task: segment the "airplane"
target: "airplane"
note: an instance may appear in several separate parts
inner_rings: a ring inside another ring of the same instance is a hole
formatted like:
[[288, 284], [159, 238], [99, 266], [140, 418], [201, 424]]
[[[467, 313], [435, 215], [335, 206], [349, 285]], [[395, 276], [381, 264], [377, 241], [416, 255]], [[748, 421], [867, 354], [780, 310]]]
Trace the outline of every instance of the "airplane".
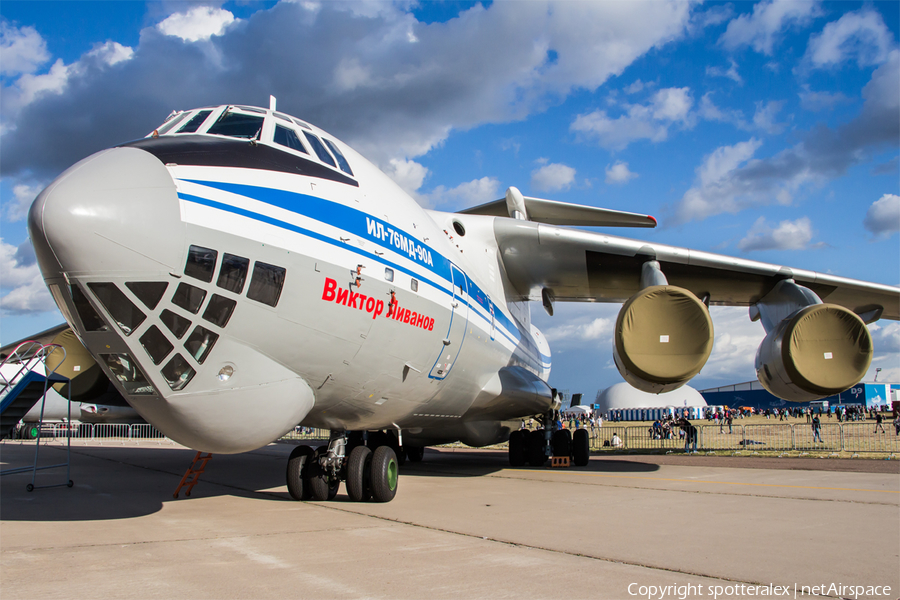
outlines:
[[[872, 341], [865, 324], [881, 318], [900, 320], [900, 288], [566, 227], [654, 227], [654, 217], [523, 196], [514, 186], [500, 200], [455, 213], [426, 210], [374, 165], [328, 132], [278, 110], [272, 97], [268, 108], [226, 104], [174, 112], [148, 136], [91, 155], [69, 168], [40, 193], [29, 210], [28, 226], [42, 275], [67, 324], [129, 405], [170, 439], [203, 452], [238, 453], [264, 446], [299, 424], [331, 430], [328, 446], [293, 448], [286, 469], [287, 491], [296, 500], [332, 500], [342, 480], [352, 501], [391, 501], [397, 492], [400, 459], [420, 460], [425, 446], [457, 441], [479, 447], [509, 440], [510, 465], [543, 465], [552, 454], [571, 453], [578, 465], [588, 464], [587, 432], [555, 430], [556, 392], [547, 383], [551, 365], [550, 345], [531, 321], [530, 304], [538, 301], [551, 316], [556, 302], [621, 302], [612, 353], [620, 373], [633, 387], [656, 394], [679, 388], [701, 370], [714, 344], [709, 305], [744, 305], [767, 332], [755, 361], [759, 379], [775, 396], [803, 402], [842, 391], [861, 380], [872, 359]], [[535, 416], [544, 427], [535, 433], [517, 431], [523, 417]]]

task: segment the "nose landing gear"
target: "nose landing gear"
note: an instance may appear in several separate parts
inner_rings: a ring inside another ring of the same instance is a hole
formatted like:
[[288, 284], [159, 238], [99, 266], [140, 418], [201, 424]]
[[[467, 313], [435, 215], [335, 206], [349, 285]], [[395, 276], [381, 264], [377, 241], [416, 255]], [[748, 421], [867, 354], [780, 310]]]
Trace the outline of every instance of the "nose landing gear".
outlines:
[[[295, 447], [289, 458], [286, 475], [288, 491], [294, 500], [313, 500], [320, 501], [331, 500], [336, 496], [341, 480], [345, 481], [346, 490], [351, 500], [356, 502], [372, 500], [378, 502], [390, 502], [396, 494], [399, 477], [399, 461], [393, 448], [388, 445], [377, 445], [374, 450], [365, 444], [357, 445], [348, 452], [348, 437], [346, 432], [332, 432], [329, 444], [316, 450], [304, 445]], [[383, 437], [375, 435], [369, 440], [376, 443]], [[359, 436], [354, 436], [354, 441], [360, 440]]]

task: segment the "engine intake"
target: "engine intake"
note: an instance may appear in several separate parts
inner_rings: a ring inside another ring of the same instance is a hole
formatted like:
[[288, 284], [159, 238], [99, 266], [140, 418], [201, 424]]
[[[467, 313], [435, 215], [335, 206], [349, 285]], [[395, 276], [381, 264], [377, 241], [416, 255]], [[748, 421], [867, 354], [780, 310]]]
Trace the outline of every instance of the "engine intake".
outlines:
[[614, 336], [613, 357], [619, 372], [627, 382], [637, 389], [651, 393], [662, 393], [679, 388], [701, 371], [710, 355], [713, 344], [713, 324], [706, 306], [690, 291], [676, 286], [658, 285], [645, 288], [626, 301], [618, 315]]
[[756, 358], [757, 377], [766, 390], [783, 399], [796, 402], [812, 401], [842, 392], [860, 381], [870, 366], [873, 352], [871, 336], [863, 321], [850, 310], [831, 304], [814, 304], [797, 311], [769, 332], [759, 347]]

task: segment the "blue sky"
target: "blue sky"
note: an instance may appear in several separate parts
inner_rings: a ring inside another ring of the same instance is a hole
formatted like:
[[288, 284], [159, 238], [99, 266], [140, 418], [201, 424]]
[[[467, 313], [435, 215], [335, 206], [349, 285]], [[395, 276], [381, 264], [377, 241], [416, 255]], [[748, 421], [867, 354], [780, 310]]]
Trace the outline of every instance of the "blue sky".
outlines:
[[[893, 2], [626, 3], [282, 2], [4, 2], [0, 6], [0, 232], [0, 341], [5, 344], [62, 321], [40, 280], [22, 216], [38, 191], [73, 162], [109, 145], [146, 135], [172, 110], [225, 102], [267, 105], [269, 93], [277, 96], [280, 109], [313, 122], [354, 146], [386, 171], [425, 206], [451, 211], [497, 198], [512, 184], [528, 195], [652, 214], [660, 220], [660, 228], [612, 233], [894, 285], [900, 284], [900, 181], [897, 168], [900, 133], [900, 4]], [[611, 332], [619, 306], [561, 305], [552, 319], [535, 305], [535, 322], [549, 338], [555, 356], [551, 385], [589, 395], [620, 380], [611, 360]], [[711, 361], [691, 385], [701, 388], [754, 379], [753, 356], [764, 331], [738, 309], [713, 309], [717, 340]], [[885, 370], [879, 379], [900, 380], [900, 324], [883, 322], [871, 327], [876, 346], [875, 366]]]

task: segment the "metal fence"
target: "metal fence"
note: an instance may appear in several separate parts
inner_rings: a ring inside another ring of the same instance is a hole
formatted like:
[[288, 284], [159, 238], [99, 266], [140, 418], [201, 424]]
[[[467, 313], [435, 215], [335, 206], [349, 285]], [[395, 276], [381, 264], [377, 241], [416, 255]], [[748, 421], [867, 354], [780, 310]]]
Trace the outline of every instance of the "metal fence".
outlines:
[[68, 438], [90, 440], [103, 440], [108, 439], [113, 440], [140, 439], [163, 440], [167, 439], [162, 433], [150, 424], [113, 424], [105, 423], [101, 424], [79, 423], [68, 424], [62, 423], [49, 424], [45, 423], [41, 426], [40, 435], [42, 439], [55, 440]]
[[[823, 423], [815, 433], [810, 424], [784, 424], [724, 425], [696, 425], [698, 431], [698, 450], [715, 451], [786, 451], [869, 452], [900, 453], [900, 439], [891, 423], [881, 429], [871, 421], [839, 424], [835, 423]], [[624, 450], [668, 450], [683, 449], [685, 445], [683, 434], [678, 427], [668, 435], [659, 436], [649, 425], [604, 427], [592, 430], [591, 449], [595, 451]], [[611, 443], [614, 433], [623, 443], [618, 447]]]
[[330, 431], [326, 429], [321, 429], [298, 426], [281, 437], [280, 440], [290, 441], [299, 440], [328, 440], [330, 437]]
[[[810, 424], [710, 425], [698, 425], [698, 450], [713, 451], [826, 451], [900, 453], [900, 439], [891, 423], [880, 427], [871, 421], [821, 424], [817, 436]], [[649, 425], [633, 426], [604, 426], [591, 430], [591, 450], [598, 451], [631, 450], [681, 450], [686, 443], [678, 427], [667, 436], [658, 436]], [[40, 435], [44, 439], [79, 439], [99, 441], [146, 440], [167, 440], [165, 436], [151, 424], [43, 424]], [[326, 429], [318, 429], [298, 426], [279, 439], [287, 441], [328, 440], [330, 432]]]

